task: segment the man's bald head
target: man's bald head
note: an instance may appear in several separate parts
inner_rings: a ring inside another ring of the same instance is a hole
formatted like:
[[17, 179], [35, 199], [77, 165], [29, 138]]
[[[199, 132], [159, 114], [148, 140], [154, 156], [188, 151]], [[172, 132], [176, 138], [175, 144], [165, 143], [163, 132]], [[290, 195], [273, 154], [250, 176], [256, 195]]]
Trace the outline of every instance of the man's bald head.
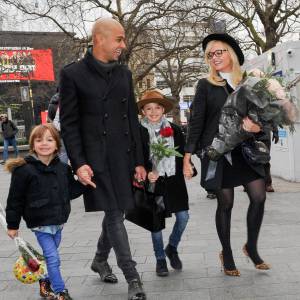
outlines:
[[126, 48], [125, 39], [125, 32], [123, 26], [117, 21], [111, 18], [103, 18], [96, 21], [93, 26], [92, 30], [93, 50], [93, 56], [99, 60], [103, 62], [113, 61], [117, 61], [122, 51]]
[[94, 41], [94, 39], [96, 34], [100, 34], [104, 36], [108, 36], [113, 29], [120, 29], [124, 30], [122, 25], [117, 21], [115, 19], [109, 18], [102, 18], [95, 21], [95, 22], [92, 28], [92, 37]]

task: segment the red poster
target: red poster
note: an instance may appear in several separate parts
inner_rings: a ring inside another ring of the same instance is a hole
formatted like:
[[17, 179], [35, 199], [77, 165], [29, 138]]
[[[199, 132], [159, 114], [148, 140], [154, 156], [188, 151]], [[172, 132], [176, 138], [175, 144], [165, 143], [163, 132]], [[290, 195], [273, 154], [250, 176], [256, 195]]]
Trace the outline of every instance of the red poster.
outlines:
[[46, 124], [47, 122], [48, 111], [42, 111], [40, 112], [41, 116], [41, 122], [42, 124]]
[[3, 81], [33, 80], [46, 81], [54, 81], [53, 61], [52, 56], [52, 49], [32, 50], [0, 50], [0, 82]]

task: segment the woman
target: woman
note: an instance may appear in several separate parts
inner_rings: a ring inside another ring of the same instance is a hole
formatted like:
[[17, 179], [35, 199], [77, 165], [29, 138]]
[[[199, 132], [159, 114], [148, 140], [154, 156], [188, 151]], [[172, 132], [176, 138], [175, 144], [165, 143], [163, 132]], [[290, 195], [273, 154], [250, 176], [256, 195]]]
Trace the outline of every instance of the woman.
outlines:
[[163, 128], [168, 134], [164, 135], [164, 139], [170, 147], [178, 147], [177, 151], [184, 154], [184, 138], [181, 129], [176, 125], [171, 123], [165, 118], [164, 114], [170, 111], [173, 107], [173, 103], [156, 90], [145, 91], [138, 103], [139, 112], [143, 115], [141, 122], [141, 135], [143, 147], [145, 166], [148, 173], [148, 180], [152, 183], [156, 183], [156, 187], [154, 192], [163, 192], [164, 198], [164, 203], [167, 215], [175, 214], [176, 220], [166, 248], [164, 247], [162, 231], [151, 233], [154, 250], [157, 262], [156, 267], [156, 272], [158, 276], [168, 276], [168, 270], [166, 260], [166, 256], [169, 258], [172, 268], [178, 270], [182, 270], [182, 263], [178, 255], [177, 248], [187, 224], [189, 218], [188, 209], [188, 196], [185, 182], [182, 170], [183, 168], [183, 161], [182, 157], [165, 157], [159, 162], [154, 171], [149, 144], [157, 142], [157, 138], [161, 137]]
[[[259, 255], [257, 249], [257, 242], [264, 212], [265, 194], [264, 165], [249, 165], [243, 158], [240, 146], [236, 147], [231, 153], [224, 155], [217, 163], [214, 176], [211, 176], [211, 166], [208, 158], [203, 154], [203, 150], [212, 143], [214, 137], [218, 131], [218, 124], [221, 111], [228, 94], [232, 92], [242, 79], [242, 72], [240, 67], [244, 61], [244, 56], [237, 42], [227, 34], [211, 34], [204, 39], [202, 45], [205, 55], [205, 60], [210, 69], [208, 77], [199, 80], [193, 104], [193, 109], [190, 122], [184, 160], [184, 175], [189, 179], [192, 175], [192, 167], [190, 163], [191, 155], [196, 152], [201, 158], [201, 185], [208, 190], [215, 190], [218, 202], [215, 220], [218, 234], [222, 247], [220, 259], [225, 274], [231, 276], [239, 276], [240, 272], [236, 267], [231, 248], [230, 236], [231, 214], [234, 198], [234, 187], [242, 185], [246, 188], [250, 203], [247, 215], [248, 239], [243, 248], [244, 253], [249, 256], [256, 268], [265, 270], [270, 268]], [[246, 117], [241, 125], [244, 130], [251, 132], [256, 136], [263, 134], [259, 126]]]

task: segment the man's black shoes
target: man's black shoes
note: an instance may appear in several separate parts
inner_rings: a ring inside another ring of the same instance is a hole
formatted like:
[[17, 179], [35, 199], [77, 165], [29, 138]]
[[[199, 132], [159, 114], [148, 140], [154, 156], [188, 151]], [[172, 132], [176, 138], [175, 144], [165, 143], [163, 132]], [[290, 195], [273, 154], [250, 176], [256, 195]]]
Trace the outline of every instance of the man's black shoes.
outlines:
[[143, 285], [140, 279], [134, 279], [128, 282], [128, 300], [146, 300], [146, 295], [143, 289]]
[[115, 274], [112, 273], [112, 270], [107, 261], [98, 262], [96, 258], [94, 258], [94, 259], [91, 266], [92, 271], [99, 273], [100, 277], [103, 282], [110, 283], [117, 283], [118, 281], [118, 280]]

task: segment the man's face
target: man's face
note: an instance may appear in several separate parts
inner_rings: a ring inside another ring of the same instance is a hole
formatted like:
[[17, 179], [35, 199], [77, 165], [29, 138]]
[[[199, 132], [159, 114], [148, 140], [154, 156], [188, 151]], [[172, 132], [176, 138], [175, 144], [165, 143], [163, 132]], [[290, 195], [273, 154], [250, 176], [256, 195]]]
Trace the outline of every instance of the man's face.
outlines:
[[116, 61], [118, 60], [122, 52], [126, 47], [125, 42], [125, 34], [124, 29], [120, 26], [113, 26], [110, 30], [105, 33], [107, 34], [97, 34], [97, 43], [93, 46], [97, 48], [97, 50], [101, 55], [103, 62]]

